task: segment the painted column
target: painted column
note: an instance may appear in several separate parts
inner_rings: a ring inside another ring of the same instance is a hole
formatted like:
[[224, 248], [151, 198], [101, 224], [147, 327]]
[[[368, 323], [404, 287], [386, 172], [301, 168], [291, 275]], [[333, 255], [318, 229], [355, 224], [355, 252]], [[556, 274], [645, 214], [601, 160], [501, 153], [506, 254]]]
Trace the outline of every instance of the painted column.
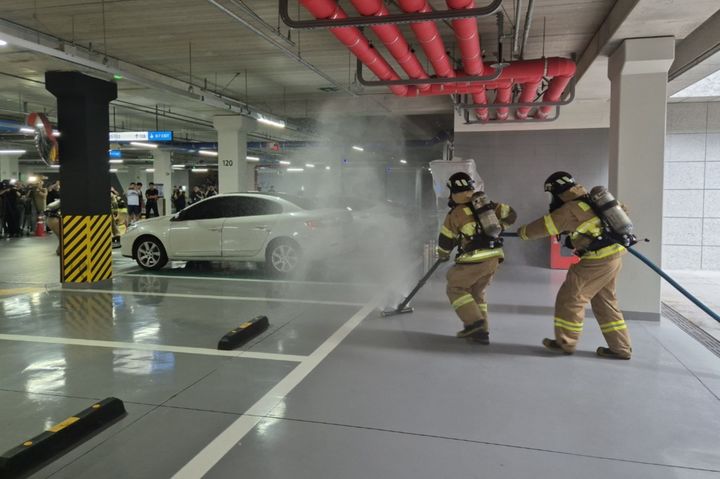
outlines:
[[[639, 243], [635, 248], [659, 265], [661, 261], [664, 152], [666, 129], [667, 89], [667, 73], [673, 61], [675, 42], [673, 37], [626, 39], [609, 58], [608, 75], [611, 81], [611, 101], [609, 189], [622, 202], [627, 205], [635, 226], [635, 232], [639, 238], [649, 238], [651, 243]], [[627, 318], [659, 320], [660, 308], [661, 280], [659, 276], [635, 258], [628, 256], [618, 282], [618, 298]]]
[[20, 180], [19, 175], [19, 159], [21, 155], [15, 154], [4, 154], [0, 152], [0, 180], [12, 180], [10, 179]]
[[117, 85], [78, 72], [60, 71], [46, 72], [45, 79], [46, 88], [57, 98], [59, 139], [60, 173], [62, 187], [61, 208], [62, 213], [61, 256], [61, 280], [64, 285], [75, 284], [91, 284], [109, 280], [112, 276], [112, 231], [110, 205], [110, 192], [111, 180], [108, 166], [109, 132], [109, 102], [117, 98]]
[[153, 181], [156, 185], [162, 185], [163, 195], [158, 201], [160, 211], [160, 215], [165, 215], [170, 213], [170, 201], [172, 194], [172, 151], [158, 149], [153, 152], [153, 167], [154, 171], [152, 175]]
[[249, 189], [249, 185], [253, 183], [252, 178], [248, 179], [247, 157], [247, 139], [248, 133], [256, 130], [257, 124], [256, 119], [237, 115], [230, 115], [226, 116], [215, 116], [213, 122], [218, 134], [218, 188], [220, 193], [241, 192]]

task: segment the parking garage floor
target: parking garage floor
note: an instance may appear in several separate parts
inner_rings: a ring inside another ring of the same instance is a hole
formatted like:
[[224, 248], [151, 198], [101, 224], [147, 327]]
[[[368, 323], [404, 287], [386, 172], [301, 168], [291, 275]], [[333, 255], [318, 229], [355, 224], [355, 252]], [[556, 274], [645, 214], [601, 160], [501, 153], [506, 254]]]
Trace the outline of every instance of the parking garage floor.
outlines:
[[[104, 397], [115, 396], [126, 402], [127, 416], [31, 475], [38, 478], [286, 477], [397, 478], [477, 477], [488, 478], [604, 478], [609, 477], [698, 478], [720, 477], [720, 453], [716, 445], [720, 423], [720, 359], [669, 321], [630, 323], [635, 355], [631, 361], [602, 360], [593, 354], [603, 337], [590, 317], [578, 353], [570, 357], [547, 354], [538, 343], [552, 333], [551, 304], [564, 274], [539, 269], [504, 267], [491, 289], [491, 346], [482, 346], [453, 338], [459, 324], [446, 303], [441, 274], [415, 300], [416, 313], [381, 319], [377, 312], [392, 291], [407, 290], [412, 281], [384, 275], [371, 282], [271, 280], [252, 272], [243, 278], [209, 271], [164, 270], [155, 275], [142, 272], [130, 262], [118, 257], [113, 284], [102, 291], [61, 290], [52, 279], [43, 247], [52, 255], [52, 241], [32, 243], [44, 266], [31, 261], [22, 267], [30, 272], [15, 284], [2, 283], [0, 306], [0, 448], [7, 450]], [[222, 334], [259, 313], [268, 315], [272, 327], [237, 351], [225, 352], [214, 349]], [[0, 246], [0, 263], [9, 265], [17, 250]], [[398, 276], [416, 277], [408, 270]]]

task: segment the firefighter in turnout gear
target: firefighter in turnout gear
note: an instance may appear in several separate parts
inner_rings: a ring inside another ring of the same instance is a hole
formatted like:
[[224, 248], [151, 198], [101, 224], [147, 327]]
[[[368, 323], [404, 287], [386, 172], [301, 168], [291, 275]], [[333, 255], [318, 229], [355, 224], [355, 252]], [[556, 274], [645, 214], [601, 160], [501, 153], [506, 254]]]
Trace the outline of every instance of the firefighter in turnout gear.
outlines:
[[599, 347], [596, 352], [599, 356], [630, 360], [632, 350], [628, 330], [616, 298], [616, 279], [622, 267], [622, 258], [626, 253], [625, 247], [609, 236], [595, 204], [584, 187], [578, 184], [568, 172], [556, 172], [545, 181], [545, 191], [552, 195], [549, 214], [521, 227], [517, 233], [523, 241], [567, 234], [566, 245], [572, 248], [581, 259], [578, 263], [571, 266], [556, 298], [554, 327], [555, 339], [544, 338], [543, 345], [550, 350], [571, 355], [575, 350], [583, 328], [585, 308], [589, 301], [609, 348]]
[[448, 213], [440, 232], [438, 242], [438, 254], [441, 260], [449, 260], [451, 252], [457, 245], [458, 250], [455, 260], [456, 264], [447, 272], [447, 294], [450, 302], [465, 327], [456, 334], [460, 338], [468, 338], [483, 344], [489, 344], [488, 319], [488, 309], [485, 293], [499, 265], [504, 259], [500, 234], [505, 228], [513, 224], [516, 219], [516, 212], [508, 205], [490, 202], [483, 192], [474, 192], [474, 182], [467, 173], [456, 173], [451, 176], [447, 185], [451, 192], [449, 206], [453, 209]]

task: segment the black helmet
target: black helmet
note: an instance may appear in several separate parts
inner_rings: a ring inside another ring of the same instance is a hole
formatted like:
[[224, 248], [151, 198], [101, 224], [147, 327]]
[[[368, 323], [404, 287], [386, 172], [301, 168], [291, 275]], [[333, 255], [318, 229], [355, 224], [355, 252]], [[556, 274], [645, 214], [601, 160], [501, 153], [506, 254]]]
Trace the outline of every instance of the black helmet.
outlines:
[[555, 196], [559, 195], [573, 187], [576, 186], [576, 182], [572, 175], [566, 172], [559, 171], [554, 173], [545, 180], [544, 189], [548, 192]]
[[450, 190], [451, 194], [453, 194], [465, 191], [470, 191], [474, 190], [474, 180], [466, 173], [462, 172], [458, 172], [450, 176], [447, 185]]

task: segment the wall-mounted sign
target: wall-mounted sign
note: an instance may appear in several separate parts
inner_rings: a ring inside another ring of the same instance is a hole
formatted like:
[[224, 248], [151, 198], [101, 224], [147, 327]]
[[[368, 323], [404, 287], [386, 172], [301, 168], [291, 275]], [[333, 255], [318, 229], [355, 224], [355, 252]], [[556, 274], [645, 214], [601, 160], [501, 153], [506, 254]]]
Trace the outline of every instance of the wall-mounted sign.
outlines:
[[109, 137], [109, 141], [125, 142], [136, 141], [147, 141], [168, 142], [173, 140], [173, 131], [142, 131], [140, 132], [110, 132]]
[[120, 150], [109, 150], [109, 158], [114, 159], [121, 159], [122, 157], [122, 151]]

